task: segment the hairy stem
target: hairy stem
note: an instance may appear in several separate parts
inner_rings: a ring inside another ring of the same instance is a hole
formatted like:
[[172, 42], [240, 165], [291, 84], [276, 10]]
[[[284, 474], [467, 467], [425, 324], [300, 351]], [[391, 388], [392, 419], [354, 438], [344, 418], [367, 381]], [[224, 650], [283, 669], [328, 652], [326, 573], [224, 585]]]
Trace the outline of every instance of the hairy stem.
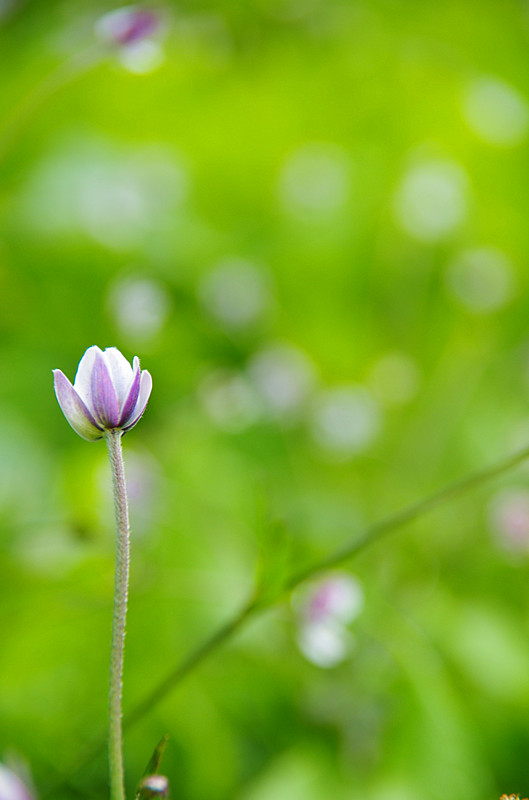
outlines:
[[122, 683], [129, 575], [130, 548], [129, 525], [126, 486], [121, 445], [122, 431], [110, 430], [106, 435], [112, 474], [115, 514], [117, 535], [114, 602], [110, 671], [109, 712], [109, 768], [111, 800], [125, 800], [122, 735]]

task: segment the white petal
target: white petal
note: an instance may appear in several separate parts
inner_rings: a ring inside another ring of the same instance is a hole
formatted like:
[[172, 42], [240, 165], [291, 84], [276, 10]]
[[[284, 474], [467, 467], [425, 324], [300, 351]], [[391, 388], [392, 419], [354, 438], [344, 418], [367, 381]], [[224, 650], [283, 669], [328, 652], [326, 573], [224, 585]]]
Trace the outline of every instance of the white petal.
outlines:
[[96, 356], [98, 353], [102, 355], [100, 348], [96, 346], [92, 346], [87, 349], [84, 354], [79, 363], [73, 386], [79, 397], [83, 400], [89, 411], [93, 414], [95, 413], [92, 401], [92, 373]]
[[133, 371], [131, 365], [116, 347], [105, 348], [103, 355], [110, 374], [111, 379], [117, 394], [119, 404], [121, 409], [126, 399], [133, 377]]
[[0, 796], [1, 800], [31, 800], [30, 796], [24, 785], [18, 776], [2, 764], [0, 764]]

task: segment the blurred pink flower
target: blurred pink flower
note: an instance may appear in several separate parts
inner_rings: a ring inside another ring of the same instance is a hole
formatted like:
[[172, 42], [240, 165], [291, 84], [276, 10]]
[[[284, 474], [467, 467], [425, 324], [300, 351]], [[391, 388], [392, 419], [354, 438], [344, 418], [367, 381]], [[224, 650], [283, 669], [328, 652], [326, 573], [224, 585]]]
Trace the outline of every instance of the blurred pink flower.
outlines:
[[312, 593], [308, 595], [305, 611], [307, 620], [311, 622], [320, 622], [326, 619], [333, 619], [345, 623], [352, 621], [359, 613], [363, 604], [363, 592], [360, 585], [356, 579], [349, 575], [343, 574], [335, 574], [326, 578], [314, 587]]
[[529, 491], [519, 488], [507, 488], [496, 493], [489, 504], [488, 515], [489, 525], [496, 540], [502, 548], [513, 553], [529, 553]]
[[138, 6], [127, 6], [110, 12], [100, 17], [96, 24], [96, 31], [103, 41], [119, 46], [126, 46], [140, 42], [150, 37], [157, 32], [160, 26], [160, 16], [152, 10]]
[[346, 573], [334, 573], [303, 589], [294, 596], [294, 604], [299, 617], [299, 627], [297, 640], [300, 650], [307, 659], [318, 666], [328, 668], [335, 666], [344, 660], [352, 649], [354, 638], [346, 625], [351, 622], [361, 613], [364, 601], [363, 589], [356, 578]]

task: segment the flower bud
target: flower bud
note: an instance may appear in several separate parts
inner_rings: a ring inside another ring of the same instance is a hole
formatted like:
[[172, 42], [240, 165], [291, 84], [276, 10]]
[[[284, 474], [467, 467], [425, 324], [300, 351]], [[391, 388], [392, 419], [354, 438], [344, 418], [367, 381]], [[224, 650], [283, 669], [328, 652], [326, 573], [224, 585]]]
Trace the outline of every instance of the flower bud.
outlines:
[[167, 798], [169, 795], [169, 782], [166, 776], [157, 774], [147, 776], [141, 781], [138, 794], [139, 800], [150, 800], [156, 798]]
[[152, 389], [152, 379], [149, 372], [140, 370], [139, 358], [134, 357], [132, 366], [116, 348], [111, 347], [102, 352], [98, 346], [92, 346], [86, 350], [79, 364], [73, 386], [61, 370], [54, 370], [54, 387], [58, 402], [69, 424], [81, 437], [89, 441], [94, 441], [103, 437], [106, 430], [119, 430], [126, 432], [136, 424], [143, 414]]

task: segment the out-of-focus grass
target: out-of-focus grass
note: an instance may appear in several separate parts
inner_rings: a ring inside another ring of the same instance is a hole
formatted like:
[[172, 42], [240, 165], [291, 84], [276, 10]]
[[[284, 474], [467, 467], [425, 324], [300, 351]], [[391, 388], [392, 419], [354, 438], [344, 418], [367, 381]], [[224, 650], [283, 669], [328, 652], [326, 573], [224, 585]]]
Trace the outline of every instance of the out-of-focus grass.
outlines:
[[[51, 2], [7, 5], [0, 1], [0, 134], [53, 70], [65, 81], [22, 121], [0, 162], [0, 586], [0, 751], [14, 750], [28, 760], [41, 791], [55, 784], [105, 723], [114, 534], [104, 446], [78, 440], [60, 415], [51, 389], [51, 368], [60, 367], [72, 378], [82, 351], [93, 343], [140, 355], [155, 381], [146, 417], [124, 441], [132, 493], [133, 569], [126, 667], [126, 700], [130, 705], [243, 601], [255, 576], [261, 514], [283, 519], [293, 562], [326, 554], [356, 526], [378, 518], [449, 481], [528, 442], [527, 141], [529, 115], [526, 61], [529, 20], [524, 3], [311, 1], [167, 3], [163, 63], [151, 74], [133, 74], [113, 55], [76, 77], [62, 66], [93, 46], [93, 21], [112, 6]], [[297, 650], [297, 617], [287, 606], [255, 621], [128, 734], [125, 755], [132, 788], [162, 733], [172, 736], [164, 763], [175, 797], [254, 800], [365, 796], [371, 800], [430, 798], [481, 800], [509, 790], [527, 794], [529, 675], [527, 568], [529, 533], [527, 472], [522, 469], [366, 551], [352, 568], [365, 589], [365, 611], [354, 624], [355, 647], [348, 660], [329, 671], [308, 663]], [[100, 759], [63, 798], [105, 796], [105, 762]]]

